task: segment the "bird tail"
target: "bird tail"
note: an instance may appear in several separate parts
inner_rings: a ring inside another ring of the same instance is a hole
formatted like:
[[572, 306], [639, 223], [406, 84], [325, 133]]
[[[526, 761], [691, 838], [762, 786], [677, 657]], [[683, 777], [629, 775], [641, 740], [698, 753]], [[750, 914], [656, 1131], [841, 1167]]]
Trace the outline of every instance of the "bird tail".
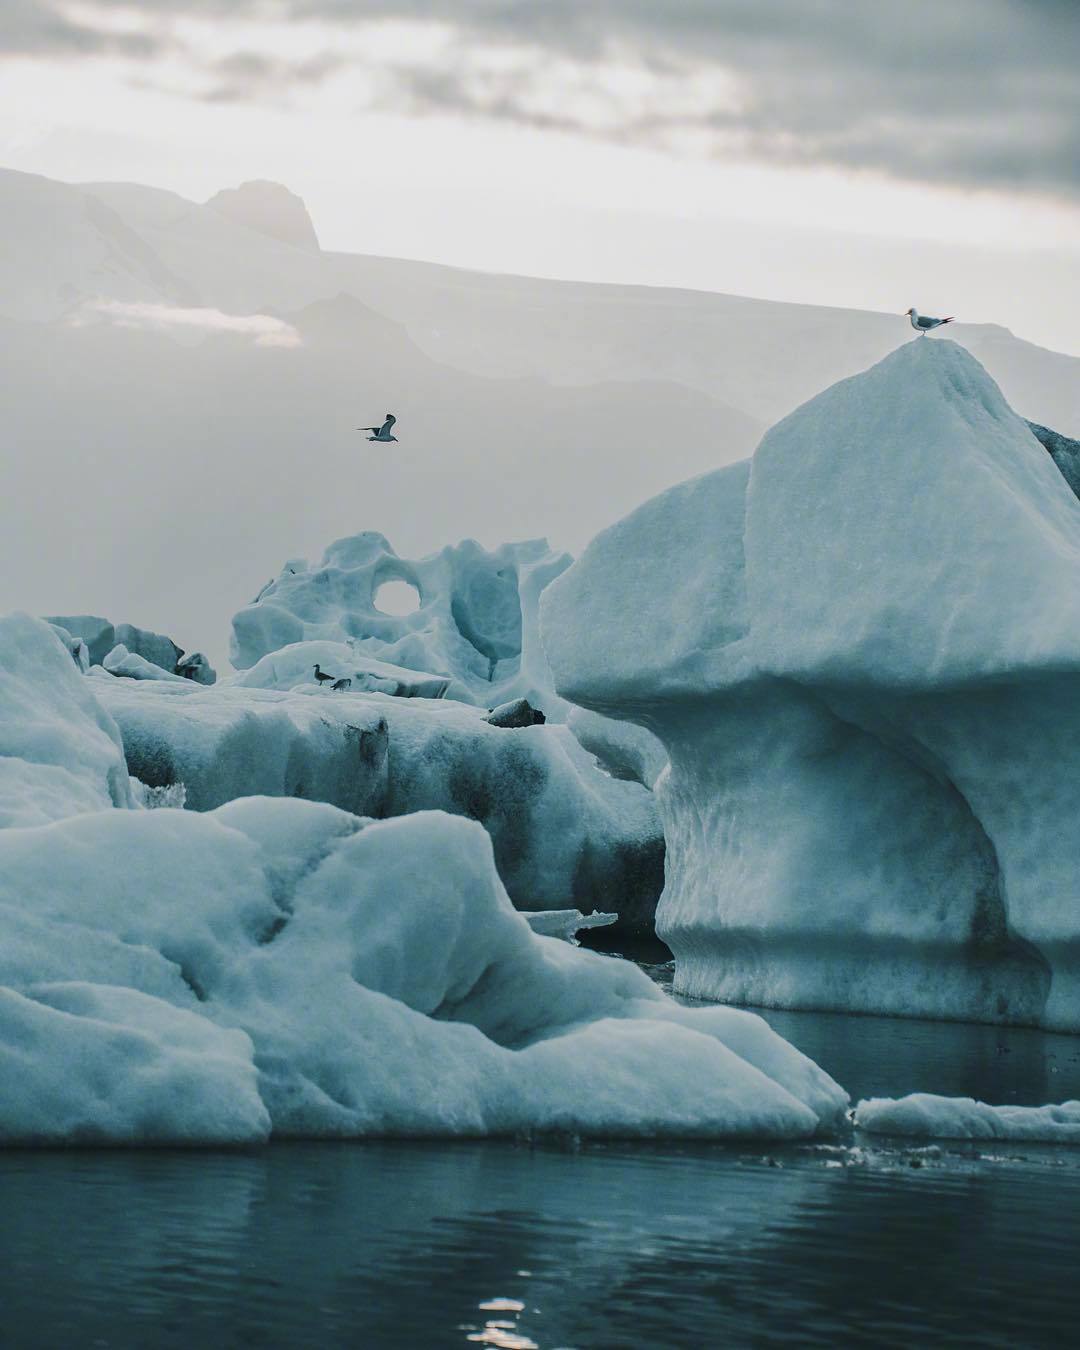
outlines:
[[943, 319], [941, 324], [947, 324], [953, 322], [955, 316], [950, 316]]

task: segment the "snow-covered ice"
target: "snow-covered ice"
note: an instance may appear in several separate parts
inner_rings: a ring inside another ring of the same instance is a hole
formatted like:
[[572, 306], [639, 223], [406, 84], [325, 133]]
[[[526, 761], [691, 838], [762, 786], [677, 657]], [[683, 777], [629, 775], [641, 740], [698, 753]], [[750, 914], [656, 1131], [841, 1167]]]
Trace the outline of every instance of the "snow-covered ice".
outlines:
[[130, 786], [118, 727], [95, 699], [91, 685], [76, 667], [64, 642], [49, 624], [21, 613], [0, 617], [0, 827], [39, 825], [77, 813], [132, 805]]
[[[390, 751], [406, 760], [398, 790], [453, 792], [437, 752], [441, 733], [457, 724], [456, 765], [506, 757], [488, 788], [508, 794], [515, 779], [539, 812], [518, 843], [528, 855], [531, 828], [556, 869], [568, 812], [585, 810], [586, 791], [560, 806], [582, 750], [565, 727], [494, 728], [476, 707], [433, 700], [218, 687], [79, 674], [64, 641], [43, 621], [16, 614], [0, 621], [0, 734], [4, 769], [0, 853], [0, 1141], [27, 1143], [251, 1143], [271, 1136], [478, 1135], [553, 1130], [591, 1134], [802, 1137], [832, 1126], [848, 1102], [839, 1086], [756, 1017], [728, 1009], [689, 1010], [675, 1005], [636, 967], [536, 933], [513, 906], [496, 870], [492, 839], [479, 823], [435, 809], [375, 822], [334, 805], [290, 796], [242, 795], [212, 810], [148, 809], [146, 787], [133, 796], [117, 727], [98, 699], [118, 709], [147, 769], [163, 746], [190, 772], [196, 795], [218, 775], [237, 789], [246, 774], [294, 771], [329, 793], [375, 794]], [[561, 915], [561, 936], [608, 916]], [[543, 806], [545, 774], [568, 773]], [[640, 786], [604, 779], [615, 788], [649, 796]], [[397, 743], [386, 727], [395, 715], [404, 728]], [[355, 773], [367, 752], [374, 772]]]
[[1049, 456], [974, 358], [950, 341], [913, 340], [873, 368], [824, 392], [769, 431], [753, 459], [678, 485], [603, 533], [542, 597], [544, 641], [560, 694], [578, 704], [646, 728], [660, 739], [671, 761], [656, 785], [667, 841], [667, 881], [656, 922], [676, 956], [676, 989], [691, 995], [776, 1006], [831, 1008], [1034, 1024], [1080, 1031], [1080, 712], [1080, 505]]
[[1080, 1100], [1040, 1106], [992, 1105], [969, 1098], [952, 1098], [924, 1093], [913, 1093], [899, 1099], [876, 1098], [860, 1101], [853, 1114], [856, 1126], [872, 1133], [914, 1137], [1062, 1143], [1080, 1143]]
[[328, 1136], [505, 1134], [550, 1129], [596, 1134], [800, 1137], [833, 1124], [847, 1099], [831, 1080], [754, 1016], [725, 1009], [686, 1010], [669, 1001], [636, 967], [533, 934], [497, 880], [489, 838], [478, 824], [436, 812], [369, 824], [328, 805], [249, 797], [210, 813], [110, 810], [31, 829], [0, 830], [0, 1018], [4, 1080], [17, 1088], [0, 1095], [0, 1138], [25, 1142], [251, 1142], [268, 1135]]
[[360, 815], [395, 816], [422, 809], [440, 809], [479, 820], [491, 835], [502, 880], [519, 907], [532, 910], [569, 906], [619, 912], [623, 931], [650, 931], [663, 879], [663, 839], [652, 794], [633, 781], [619, 781], [602, 772], [565, 726], [547, 725], [508, 730], [488, 725], [480, 708], [449, 700], [319, 691], [308, 667], [293, 690], [259, 689], [228, 681], [207, 689], [186, 680], [169, 683], [102, 678], [93, 681], [96, 694], [120, 727], [131, 774], [154, 789], [183, 783], [189, 809], [209, 810], [235, 798], [259, 794], [321, 800]]

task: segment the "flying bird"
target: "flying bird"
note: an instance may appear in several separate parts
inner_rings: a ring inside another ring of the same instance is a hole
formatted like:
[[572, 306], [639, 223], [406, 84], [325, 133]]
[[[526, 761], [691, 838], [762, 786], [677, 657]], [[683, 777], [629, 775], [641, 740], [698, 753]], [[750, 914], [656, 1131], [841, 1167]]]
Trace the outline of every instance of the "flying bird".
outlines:
[[360, 430], [374, 432], [366, 439], [370, 441], [389, 442], [397, 441], [397, 437], [390, 433], [397, 420], [393, 414], [388, 412], [384, 422], [379, 426], [370, 426], [357, 429]]
[[912, 328], [923, 335], [935, 328], [952, 322], [954, 315], [946, 318], [934, 318], [920, 315], [913, 306], [906, 313], [910, 319]]

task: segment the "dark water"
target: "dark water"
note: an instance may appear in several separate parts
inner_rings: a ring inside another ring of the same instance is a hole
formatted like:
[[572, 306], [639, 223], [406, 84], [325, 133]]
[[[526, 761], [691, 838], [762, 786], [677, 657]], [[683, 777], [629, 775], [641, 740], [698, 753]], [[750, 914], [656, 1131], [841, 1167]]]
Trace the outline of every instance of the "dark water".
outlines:
[[[1080, 1151], [1024, 1146], [911, 1148], [864, 1139], [781, 1148], [596, 1145], [534, 1148], [499, 1142], [459, 1144], [284, 1144], [249, 1153], [87, 1152], [0, 1153], [0, 1346], [9, 1347], [355, 1347], [427, 1350], [483, 1344], [549, 1350], [675, 1350], [747, 1345], [1046, 1346], [1073, 1343], [1080, 1314]], [[769, 1013], [774, 1023], [860, 1095], [926, 1089], [1034, 1102], [1080, 1095], [1080, 1039], [864, 1018]]]

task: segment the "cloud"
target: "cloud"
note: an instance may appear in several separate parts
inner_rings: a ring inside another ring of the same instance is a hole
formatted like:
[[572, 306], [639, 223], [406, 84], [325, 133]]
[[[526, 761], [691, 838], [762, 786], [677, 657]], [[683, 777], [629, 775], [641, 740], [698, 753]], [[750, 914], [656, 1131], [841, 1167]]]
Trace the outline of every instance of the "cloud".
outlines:
[[106, 300], [94, 300], [86, 303], [70, 320], [72, 326], [83, 327], [95, 322], [109, 322], [119, 327], [168, 333], [177, 330], [193, 330], [205, 333], [229, 333], [251, 336], [258, 347], [298, 347], [303, 340], [299, 332], [284, 320], [268, 315], [230, 315], [211, 307], [187, 308], [149, 302], [126, 302]]
[[[206, 66], [199, 96], [231, 101], [277, 98], [348, 71], [369, 105], [416, 115], [446, 113], [579, 132], [626, 142], [783, 163], [865, 169], [916, 180], [1080, 196], [1080, 3], [1076, 0], [911, 0], [891, 5], [855, 0], [423, 0], [281, 0], [270, 10], [263, 0], [98, 0], [73, 33], [58, 0], [3, 0], [0, 35], [24, 29], [23, 42], [90, 53], [89, 14], [139, 13], [147, 41], [164, 21], [184, 17], [246, 19], [245, 51], [220, 53]], [[448, 39], [436, 58], [403, 54], [368, 71], [362, 38], [390, 20], [445, 30]], [[268, 12], [300, 28], [340, 32], [347, 41], [301, 59], [261, 51], [257, 35]]]

